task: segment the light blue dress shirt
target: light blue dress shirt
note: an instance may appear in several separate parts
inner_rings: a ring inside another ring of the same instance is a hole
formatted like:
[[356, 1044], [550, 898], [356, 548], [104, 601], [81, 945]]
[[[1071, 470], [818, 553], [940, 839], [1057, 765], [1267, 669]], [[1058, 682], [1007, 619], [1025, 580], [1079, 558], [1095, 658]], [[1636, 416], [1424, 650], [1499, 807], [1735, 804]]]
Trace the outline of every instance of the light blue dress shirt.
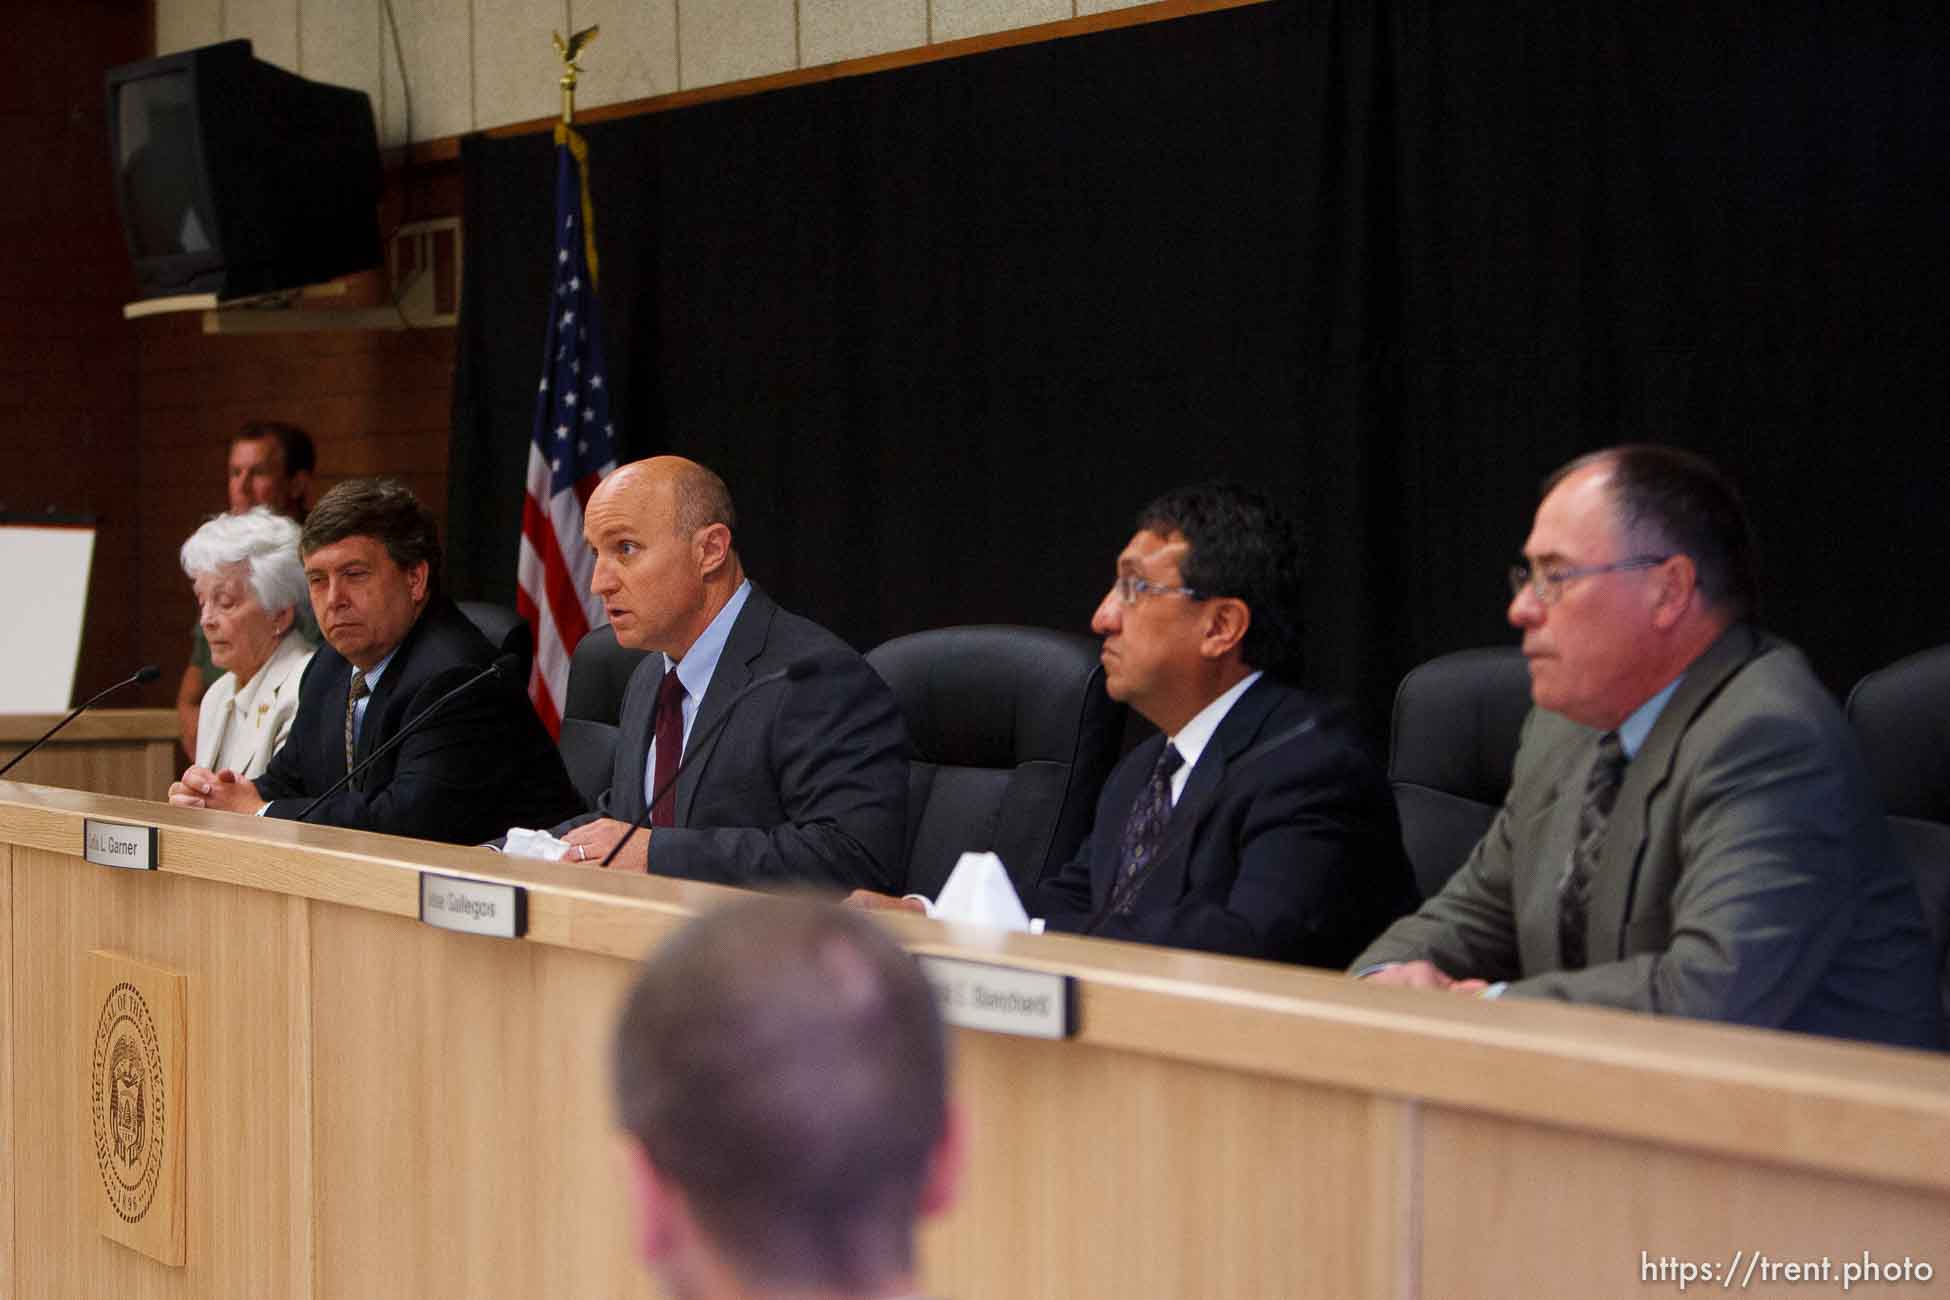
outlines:
[[[732, 627], [749, 597], [751, 585], [747, 578], [737, 589], [692, 645], [682, 660], [676, 663], [675, 671], [686, 692], [682, 701], [683, 735], [686, 745], [701, 701], [709, 687]], [[644, 775], [644, 797], [647, 805], [654, 795], [656, 762], [656, 741], [653, 733], [647, 754]]]

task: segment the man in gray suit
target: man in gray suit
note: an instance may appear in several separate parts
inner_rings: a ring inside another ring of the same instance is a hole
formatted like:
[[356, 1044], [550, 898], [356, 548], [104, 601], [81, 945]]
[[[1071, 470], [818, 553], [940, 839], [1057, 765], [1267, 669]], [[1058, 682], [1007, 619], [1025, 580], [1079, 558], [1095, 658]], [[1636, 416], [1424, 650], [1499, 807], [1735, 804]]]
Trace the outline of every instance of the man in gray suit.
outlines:
[[1513, 581], [1509, 620], [1522, 630], [1535, 707], [1527, 720], [1507, 801], [1481, 842], [1438, 895], [1388, 929], [1350, 968], [1374, 981], [1489, 996], [1523, 995], [1919, 1046], [1939, 1046], [1943, 1036], [1915, 877], [1898, 856], [1842, 715], [1799, 653], [1748, 624], [1756, 599], [1756, 564], [1745, 514], [1733, 489], [1706, 461], [1676, 449], [1629, 445], [1583, 456], [1550, 477]]
[[602, 600], [619, 645], [657, 651], [634, 670], [623, 704], [612, 781], [593, 814], [557, 826], [573, 861], [601, 862], [660, 791], [645, 828], [633, 834], [611, 867], [751, 887], [798, 885], [897, 892], [904, 878], [908, 771], [903, 727], [892, 694], [863, 658], [826, 629], [784, 610], [745, 576], [734, 540], [736, 517], [730, 494], [717, 474], [688, 460], [670, 455], [624, 465], [605, 478], [588, 501], [584, 532], [596, 556], [590, 590]]

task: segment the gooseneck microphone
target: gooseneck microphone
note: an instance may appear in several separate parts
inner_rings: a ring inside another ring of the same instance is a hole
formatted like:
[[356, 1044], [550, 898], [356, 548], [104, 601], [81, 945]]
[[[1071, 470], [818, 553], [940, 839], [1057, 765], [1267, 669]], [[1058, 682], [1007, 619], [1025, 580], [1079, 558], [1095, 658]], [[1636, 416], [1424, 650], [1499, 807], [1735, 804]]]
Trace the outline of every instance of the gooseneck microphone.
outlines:
[[0, 768], [0, 778], [39, 748], [82, 713], [109, 695], [132, 684], [152, 682], [161, 676], [158, 665], [143, 665], [133, 674], [101, 691], [77, 707], [47, 732]]
[[648, 820], [657, 803], [680, 777], [695, 755], [702, 752], [706, 744], [734, 714], [738, 705], [759, 689], [784, 680], [803, 680], [817, 671], [817, 661], [811, 658], [801, 658], [776, 671], [762, 675], [749, 682], [730, 698], [725, 708], [706, 730], [705, 734], [686, 744], [678, 764], [665, 781], [656, 787], [641, 813], [632, 823], [629, 829], [598, 865], [607, 868], [634, 835]]
[[520, 656], [511, 653], [502, 655], [482, 671], [448, 691], [404, 726], [391, 738], [355, 765], [299, 812], [294, 820], [303, 821], [328, 798], [337, 793], [381, 758], [397, 747], [446, 704], [483, 681], [493, 677], [506, 677], [511, 679], [520, 665]]
[[[1103, 906], [1090, 916], [1077, 933], [1088, 936], [1095, 933], [1108, 917], [1133, 902], [1155, 865], [1177, 851], [1189, 837], [1198, 816], [1180, 820], [1175, 808], [1163, 845], [1144, 867], [1127, 881], [1114, 881]], [[1309, 717], [1247, 750], [1228, 767], [1204, 802], [1209, 806], [1232, 778], [1256, 761], [1315, 728], [1318, 718]]]

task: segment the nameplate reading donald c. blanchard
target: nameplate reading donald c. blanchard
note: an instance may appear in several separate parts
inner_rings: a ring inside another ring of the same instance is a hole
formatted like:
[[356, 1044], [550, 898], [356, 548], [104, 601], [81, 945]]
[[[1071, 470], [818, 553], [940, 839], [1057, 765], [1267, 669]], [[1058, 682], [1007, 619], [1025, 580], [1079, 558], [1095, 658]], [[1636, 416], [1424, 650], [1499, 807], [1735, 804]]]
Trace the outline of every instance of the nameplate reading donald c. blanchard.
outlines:
[[526, 890], [520, 886], [424, 873], [420, 876], [420, 919], [424, 923], [441, 928], [491, 937], [520, 938], [526, 931]]
[[919, 965], [933, 987], [943, 1020], [957, 1027], [1049, 1039], [1064, 1039], [1077, 1032], [1075, 979], [1071, 976], [920, 954]]
[[84, 822], [84, 859], [96, 865], [139, 870], [157, 870], [157, 840], [155, 827], [114, 823], [85, 817]]

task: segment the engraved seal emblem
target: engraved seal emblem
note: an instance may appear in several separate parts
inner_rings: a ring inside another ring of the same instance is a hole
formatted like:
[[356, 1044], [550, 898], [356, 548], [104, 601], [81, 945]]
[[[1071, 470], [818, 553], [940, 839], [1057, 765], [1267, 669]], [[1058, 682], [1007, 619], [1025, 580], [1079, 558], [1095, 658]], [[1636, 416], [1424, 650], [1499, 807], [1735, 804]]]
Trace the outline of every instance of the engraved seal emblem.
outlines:
[[96, 1158], [109, 1201], [120, 1218], [132, 1224], [143, 1220], [154, 1198], [162, 1168], [168, 1114], [158, 1030], [148, 1006], [135, 986], [125, 982], [114, 985], [103, 1005], [94, 1039], [91, 1075], [91, 1113]]

